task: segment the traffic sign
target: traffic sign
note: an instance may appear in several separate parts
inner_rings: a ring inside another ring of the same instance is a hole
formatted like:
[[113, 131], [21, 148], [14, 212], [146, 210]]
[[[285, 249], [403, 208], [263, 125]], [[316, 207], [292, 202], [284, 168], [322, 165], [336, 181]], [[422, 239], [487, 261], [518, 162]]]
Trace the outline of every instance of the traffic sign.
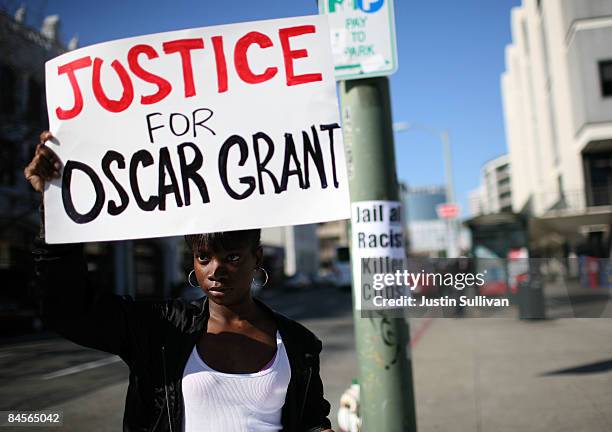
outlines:
[[457, 204], [449, 203], [444, 203], [436, 205], [436, 211], [439, 218], [446, 219], [452, 219], [456, 218], [459, 214], [459, 207]]
[[329, 15], [330, 33], [335, 70], [335, 76], [337, 80], [345, 80], [390, 75], [398, 69], [397, 57], [393, 0], [319, 0], [319, 7], [320, 13]]

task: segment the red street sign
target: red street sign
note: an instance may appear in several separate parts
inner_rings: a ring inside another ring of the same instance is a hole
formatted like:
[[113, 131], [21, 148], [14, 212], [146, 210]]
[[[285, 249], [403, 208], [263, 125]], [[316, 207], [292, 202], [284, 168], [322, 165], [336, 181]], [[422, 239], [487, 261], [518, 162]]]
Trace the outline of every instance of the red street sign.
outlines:
[[456, 218], [459, 214], [459, 207], [457, 204], [447, 203], [443, 203], [436, 206], [436, 211], [439, 218], [446, 219], [451, 219]]

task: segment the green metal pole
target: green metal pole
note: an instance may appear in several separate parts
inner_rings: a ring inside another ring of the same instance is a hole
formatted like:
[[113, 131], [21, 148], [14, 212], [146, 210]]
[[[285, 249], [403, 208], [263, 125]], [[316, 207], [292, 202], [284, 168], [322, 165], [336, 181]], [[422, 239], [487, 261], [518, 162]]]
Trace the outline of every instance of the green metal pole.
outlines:
[[[362, 318], [361, 312], [354, 307], [355, 336], [360, 380], [360, 413], [364, 432], [413, 432], [417, 431], [412, 374], [412, 367], [409, 349], [410, 336], [408, 323], [405, 319], [384, 317]], [[376, 200], [400, 201], [396, 172], [388, 78], [382, 77], [340, 82], [340, 90], [344, 134], [349, 172], [349, 182], [352, 202]], [[360, 288], [353, 288], [353, 303]], [[354, 266], [356, 258], [352, 255]]]

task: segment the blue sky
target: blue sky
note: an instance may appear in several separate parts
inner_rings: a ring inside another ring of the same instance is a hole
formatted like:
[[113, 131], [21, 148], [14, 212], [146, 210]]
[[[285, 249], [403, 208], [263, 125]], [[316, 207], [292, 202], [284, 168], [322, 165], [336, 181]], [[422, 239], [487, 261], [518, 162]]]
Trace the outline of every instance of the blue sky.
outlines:
[[[520, 4], [520, 0], [440, 0], [436, 1], [395, 0], [399, 69], [391, 78], [393, 120], [425, 125], [449, 131], [452, 147], [455, 190], [464, 216], [468, 214], [467, 193], [478, 185], [480, 168], [484, 162], [506, 152], [499, 79], [504, 69], [504, 47], [510, 40], [510, 9]], [[316, 0], [235, 0], [231, 1], [175, 0], [74, 1], [60, 0], [31, 0], [25, 2], [29, 9], [28, 22], [37, 28], [44, 15], [59, 14], [62, 21], [62, 34], [64, 42], [78, 34], [81, 46], [131, 36], [219, 24], [317, 14]], [[437, 136], [416, 130], [410, 130], [396, 135], [396, 154], [399, 179], [415, 186], [445, 183], [441, 144]], [[13, 8], [19, 5], [18, 1], [2, 1], [3, 5]]]

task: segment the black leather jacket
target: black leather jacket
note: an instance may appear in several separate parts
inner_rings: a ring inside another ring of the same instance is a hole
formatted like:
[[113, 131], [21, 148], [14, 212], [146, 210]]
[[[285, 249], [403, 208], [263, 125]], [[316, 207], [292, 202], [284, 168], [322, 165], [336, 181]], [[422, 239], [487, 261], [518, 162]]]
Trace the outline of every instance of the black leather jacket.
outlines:
[[[37, 278], [39, 285], [43, 321], [61, 335], [78, 344], [118, 355], [126, 362], [130, 370], [128, 392], [126, 400], [123, 424], [123, 431], [159, 431], [182, 432], [183, 404], [181, 384], [184, 367], [197, 339], [206, 328], [208, 313], [207, 301], [203, 299], [192, 302], [177, 299], [159, 302], [147, 301], [135, 301], [130, 297], [98, 292], [87, 283], [87, 272], [81, 246], [75, 245], [49, 245], [39, 242], [34, 250]], [[319, 357], [321, 343], [314, 334], [298, 323], [268, 308], [259, 302], [274, 318], [285, 345], [291, 368], [291, 377], [282, 414], [283, 431], [320, 431], [331, 427], [328, 417], [330, 406], [323, 396], [323, 388], [319, 373]]]

